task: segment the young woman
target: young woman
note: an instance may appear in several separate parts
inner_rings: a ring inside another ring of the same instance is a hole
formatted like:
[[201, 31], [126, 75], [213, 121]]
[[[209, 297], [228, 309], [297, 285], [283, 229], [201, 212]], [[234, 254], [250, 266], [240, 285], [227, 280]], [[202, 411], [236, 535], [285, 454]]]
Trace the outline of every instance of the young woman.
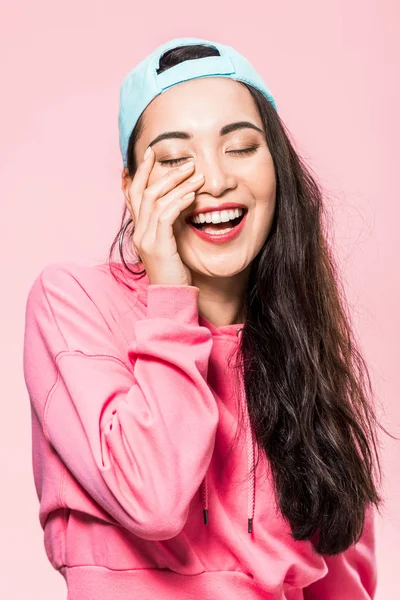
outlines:
[[[108, 262], [92, 267], [66, 263], [47, 265], [33, 284], [27, 300], [24, 371], [32, 406], [33, 466], [46, 552], [53, 566], [66, 578], [69, 600], [187, 599], [356, 600], [374, 598], [377, 581], [373, 509], [382, 502], [373, 473], [380, 460], [376, 449], [376, 420], [367, 368], [354, 339], [335, 265], [323, 232], [323, 206], [321, 190], [291, 144], [270, 91], [248, 61], [229, 46], [193, 37], [169, 40], [134, 68], [122, 85], [119, 119], [124, 207], [121, 228], [112, 245]], [[123, 262], [112, 260], [117, 241]]]

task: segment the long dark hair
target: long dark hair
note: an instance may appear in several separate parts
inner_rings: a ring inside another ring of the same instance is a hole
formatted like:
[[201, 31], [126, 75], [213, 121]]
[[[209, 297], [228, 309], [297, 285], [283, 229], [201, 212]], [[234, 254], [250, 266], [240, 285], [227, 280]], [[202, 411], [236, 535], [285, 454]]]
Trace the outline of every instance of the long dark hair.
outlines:
[[[381, 469], [377, 445], [376, 425], [385, 430], [376, 420], [371, 382], [365, 361], [356, 343], [336, 265], [323, 231], [323, 194], [310, 169], [295, 151], [284, 124], [268, 100], [253, 86], [242, 83], [248, 88], [259, 111], [266, 134], [266, 140], [273, 159], [277, 182], [275, 216], [268, 239], [252, 263], [247, 294], [244, 299], [244, 327], [237, 354], [237, 367], [242, 369], [249, 414], [258, 449], [263, 449], [270, 465], [280, 510], [290, 524], [293, 539], [317, 541], [315, 549], [318, 553], [332, 555], [346, 550], [361, 537], [367, 508], [372, 503], [378, 508], [382, 501], [374, 477], [376, 468], [381, 479]], [[161, 59], [159, 73], [185, 60], [196, 59], [220, 54], [215, 47], [204, 45], [191, 45], [168, 50]], [[136, 142], [142, 131], [143, 121], [140, 117], [130, 137], [127, 158], [128, 176], [133, 177], [137, 168], [134, 150]], [[119, 231], [109, 251], [109, 264], [112, 270], [112, 257], [128, 212], [125, 204]], [[114, 276], [126, 285], [116, 272]], [[131, 239], [127, 249], [132, 252]]]

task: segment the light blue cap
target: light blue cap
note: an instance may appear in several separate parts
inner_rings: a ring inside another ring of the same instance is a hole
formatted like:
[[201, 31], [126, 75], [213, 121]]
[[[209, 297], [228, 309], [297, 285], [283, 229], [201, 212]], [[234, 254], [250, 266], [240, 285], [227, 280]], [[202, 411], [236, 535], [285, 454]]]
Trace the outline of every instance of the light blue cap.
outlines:
[[[127, 151], [130, 136], [141, 114], [154, 98], [171, 87], [185, 81], [197, 78], [217, 76], [227, 77], [250, 84], [261, 92], [271, 103], [277, 112], [275, 99], [261, 77], [247, 59], [230, 46], [198, 38], [175, 38], [161, 45], [131, 70], [122, 83], [120, 91], [120, 102], [118, 122], [120, 148], [124, 166], [127, 167]], [[219, 52], [221, 56], [212, 56], [184, 61], [158, 74], [159, 62], [162, 55], [167, 51], [177, 46], [201, 44], [215, 47]]]

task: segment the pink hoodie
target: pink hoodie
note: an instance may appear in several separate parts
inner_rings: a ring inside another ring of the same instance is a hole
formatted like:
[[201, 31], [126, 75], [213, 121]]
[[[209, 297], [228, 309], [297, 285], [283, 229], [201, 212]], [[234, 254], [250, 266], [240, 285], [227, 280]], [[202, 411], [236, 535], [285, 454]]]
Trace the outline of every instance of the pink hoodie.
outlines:
[[228, 356], [237, 347], [240, 325], [214, 326], [198, 313], [198, 287], [150, 285], [147, 277], [129, 280], [135, 291], [130, 291], [113, 278], [107, 263], [90, 267], [67, 263], [46, 266], [31, 286], [27, 302], [24, 353], [24, 375], [31, 402], [33, 473], [40, 504], [39, 520], [44, 531], [44, 546], [51, 564], [64, 576], [68, 587], [68, 600], [188, 599], [239, 600], [357, 600], [374, 598], [377, 580], [373, 510], [368, 509], [362, 539], [347, 551], [333, 557], [317, 555], [310, 542], [294, 542], [289, 527], [278, 510], [267, 461], [263, 452], [254, 477], [250, 475], [255, 449], [249, 422], [228, 456], [238, 419], [237, 399], [246, 407], [243, 390], [236, 390], [234, 373], [228, 365]]

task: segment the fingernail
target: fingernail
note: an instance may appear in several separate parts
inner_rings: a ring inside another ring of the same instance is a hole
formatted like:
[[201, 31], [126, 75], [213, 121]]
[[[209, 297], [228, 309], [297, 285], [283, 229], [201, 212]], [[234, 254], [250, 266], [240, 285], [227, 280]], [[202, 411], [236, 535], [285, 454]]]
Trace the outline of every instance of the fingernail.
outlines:
[[149, 146], [146, 151], [144, 155], [144, 160], [148, 158], [152, 150], [153, 149]]
[[194, 183], [199, 181], [203, 179], [204, 177], [203, 173], [200, 173], [196, 175], [189, 179], [189, 182], [193, 182]]
[[184, 171], [194, 167], [194, 161], [189, 161], [191, 162], [186, 163], [178, 168], [179, 171]]

